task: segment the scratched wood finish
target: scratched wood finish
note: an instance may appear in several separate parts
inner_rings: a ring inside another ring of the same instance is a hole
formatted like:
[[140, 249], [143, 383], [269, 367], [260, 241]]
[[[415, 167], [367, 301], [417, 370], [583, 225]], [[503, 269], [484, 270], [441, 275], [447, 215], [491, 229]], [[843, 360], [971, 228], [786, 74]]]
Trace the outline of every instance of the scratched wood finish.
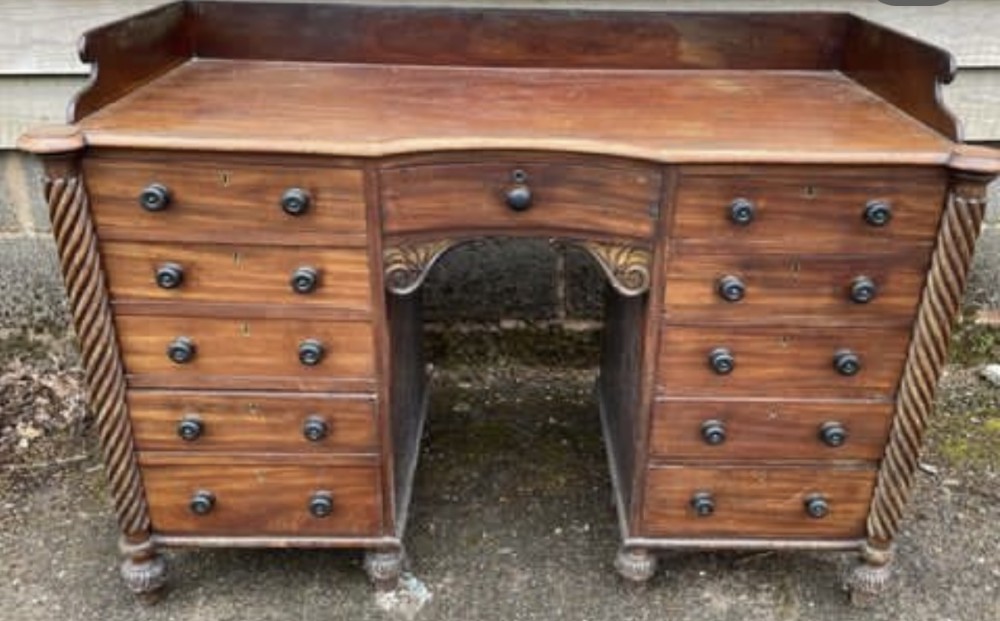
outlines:
[[[278, 243], [302, 245], [364, 244], [365, 210], [361, 170], [315, 165], [274, 166], [250, 165], [222, 160], [212, 164], [185, 162], [183, 158], [165, 157], [158, 161], [105, 158], [87, 158], [83, 164], [94, 218], [101, 240], [118, 239], [183, 242], [212, 241], [248, 243]], [[162, 184], [170, 190], [170, 205], [164, 211], [148, 212], [138, 202], [139, 194], [151, 183]], [[300, 216], [287, 215], [280, 207], [280, 198], [289, 188], [300, 188], [310, 193], [310, 208]]]
[[[535, 235], [541, 230], [558, 230], [644, 238], [652, 238], [661, 182], [657, 170], [644, 166], [623, 167], [575, 165], [512, 159], [508, 162], [410, 166], [384, 170], [380, 175], [381, 201], [383, 212], [383, 229], [387, 234], [408, 233], [430, 230], [437, 231], [468, 230], [516, 232], [521, 229]], [[522, 185], [530, 189], [532, 202], [527, 211], [514, 211], [506, 203], [506, 194], [510, 189]], [[515, 170], [524, 173], [524, 182], [514, 179]]]
[[[242, 303], [261, 303], [312, 307], [330, 306], [363, 312], [371, 311], [368, 258], [365, 250], [309, 247], [271, 247], [240, 244], [178, 244], [142, 242], [103, 242], [101, 253], [112, 301], [167, 300], [182, 302]], [[290, 283], [293, 273], [301, 267], [310, 267], [318, 273], [317, 287], [309, 293], [296, 293]], [[177, 264], [183, 269], [183, 280], [177, 288], [162, 288], [156, 284], [156, 271], [166, 264]]]
[[[820, 539], [849, 538], [856, 539], [864, 536], [866, 515], [875, 480], [875, 469], [842, 469], [815, 467], [764, 468], [760, 467], [697, 467], [664, 466], [649, 468], [642, 526], [647, 536], [814, 538]], [[715, 512], [709, 517], [698, 517], [690, 506], [691, 497], [698, 492], [711, 493], [715, 503]], [[819, 519], [810, 517], [805, 510], [805, 501], [811, 494], [821, 494], [829, 504], [829, 515]]]
[[[713, 255], [691, 254], [677, 256], [668, 261], [664, 301], [664, 316], [673, 323], [716, 322], [737, 324], [794, 322], [800, 325], [906, 325], [912, 322], [923, 286], [930, 248], [921, 247], [910, 252], [896, 255], [829, 256], [805, 254], [789, 255], [746, 254], [738, 255]], [[878, 289], [875, 298], [866, 304], [851, 300], [851, 285], [860, 277], [869, 278]], [[735, 302], [728, 301], [719, 294], [719, 280], [727, 276], [737, 277], [745, 287], [744, 298]]]
[[[655, 459], [706, 461], [711, 460], [825, 460], [855, 460], [876, 461], [882, 457], [893, 411], [892, 402], [831, 402], [797, 401], [727, 400], [710, 399], [662, 399], [655, 404], [650, 439], [650, 454]], [[842, 446], [831, 447], [821, 441], [820, 432], [822, 425], [832, 422], [840, 423], [847, 431], [847, 440]], [[702, 426], [706, 421], [720, 421], [725, 428], [725, 442], [717, 445], [707, 444], [702, 435]]]
[[[935, 237], [947, 186], [943, 171], [929, 168], [897, 169], [870, 169], [827, 167], [752, 167], [743, 168], [687, 167], [682, 170], [672, 231], [674, 247], [677, 252], [725, 253], [748, 252], [853, 254], [898, 251], [900, 246], [931, 245]], [[873, 227], [862, 219], [866, 204], [872, 200], [887, 200], [892, 210], [892, 219], [886, 227]], [[738, 198], [748, 199], [755, 204], [755, 218], [749, 225], [735, 225], [728, 216], [731, 203]]]
[[[373, 336], [370, 324], [362, 322], [294, 321], [267, 319], [249, 319], [243, 320], [165, 316], [118, 316], [115, 321], [121, 345], [128, 383], [134, 387], [291, 389], [306, 390], [371, 390], [374, 382]], [[189, 337], [196, 345], [196, 354], [191, 362], [177, 365], [167, 357], [167, 346], [177, 337]], [[318, 365], [312, 366], [301, 365], [298, 356], [299, 344], [308, 339], [317, 339], [323, 344], [325, 353]]]
[[[779, 327], [745, 327], [738, 330], [726, 330], [715, 327], [683, 327], [664, 325], [661, 335], [658, 370], [658, 384], [660, 392], [674, 396], [777, 397], [792, 398], [797, 397], [843, 399], [886, 398], [894, 395], [902, 369], [910, 336], [909, 327], [863, 328], [845, 327], [803, 329], [797, 326]], [[834, 354], [848, 348], [860, 357], [862, 370], [853, 376], [843, 376], [836, 371], [833, 364]], [[709, 365], [708, 354], [718, 347], [729, 348], [735, 360], [735, 369], [728, 375], [717, 374]]]
[[[137, 449], [143, 451], [231, 452], [308, 454], [333, 451], [373, 453], [379, 445], [376, 427], [375, 398], [369, 395], [344, 395], [297, 393], [285, 393], [278, 396], [257, 392], [130, 390], [127, 397], [130, 408]], [[203, 431], [196, 440], [183, 440], [177, 433], [178, 424], [187, 417], [194, 417], [202, 423]], [[327, 436], [317, 440], [307, 440], [303, 433], [304, 423], [314, 416], [327, 424]]]
[[[231, 466], [220, 458], [215, 464], [187, 465], [180, 463], [171, 465], [147, 464], [142, 468], [154, 531], [161, 534], [238, 535], [335, 535], [369, 536], [378, 535], [381, 527], [378, 470], [374, 467], [314, 467], [306, 465], [272, 464]], [[310, 514], [308, 507], [311, 496], [320, 491], [330, 492], [333, 498], [333, 512], [329, 517], [317, 518]], [[202, 489], [215, 495], [215, 505], [208, 515], [196, 515], [188, 509], [191, 496]]]
[[365, 157], [470, 149], [522, 149], [615, 155], [664, 162], [945, 163], [953, 146], [940, 135], [875, 98], [857, 83], [836, 72], [757, 72], [693, 70], [680, 72], [455, 67], [303, 64], [201, 59], [186, 64], [83, 120], [81, 126], [91, 146], [104, 146], [323, 154]]

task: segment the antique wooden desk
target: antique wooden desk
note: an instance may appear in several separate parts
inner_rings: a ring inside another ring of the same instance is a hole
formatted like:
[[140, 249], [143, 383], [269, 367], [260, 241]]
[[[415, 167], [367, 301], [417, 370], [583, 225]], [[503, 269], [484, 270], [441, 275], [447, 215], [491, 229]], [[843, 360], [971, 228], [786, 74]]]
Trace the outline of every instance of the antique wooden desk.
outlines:
[[984, 207], [984, 186], [1000, 169], [998, 153], [961, 145], [958, 127], [937, 96], [954, 71], [948, 53], [845, 14], [692, 14], [244, 4], [179, 2], [93, 31], [82, 40], [82, 59], [94, 63], [92, 81], [73, 103], [69, 125], [30, 132], [20, 145], [46, 159], [46, 190], [120, 526], [125, 583], [137, 593], [153, 593], [164, 584], [163, 546], [343, 546], [369, 549], [366, 565], [375, 582], [390, 587], [397, 577], [426, 394], [421, 348], [420, 283], [437, 258], [457, 244], [484, 236], [545, 236], [580, 244], [605, 269], [609, 283], [599, 394], [623, 542], [615, 566], [628, 579], [652, 576], [657, 548], [785, 548], [861, 550], [862, 560], [849, 582], [859, 598], [883, 588]]

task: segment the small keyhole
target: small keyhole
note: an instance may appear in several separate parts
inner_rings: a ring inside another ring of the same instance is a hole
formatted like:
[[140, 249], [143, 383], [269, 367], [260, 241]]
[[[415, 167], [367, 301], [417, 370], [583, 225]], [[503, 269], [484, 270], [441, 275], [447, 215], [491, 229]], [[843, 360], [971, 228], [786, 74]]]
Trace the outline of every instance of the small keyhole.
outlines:
[[815, 187], [816, 186], [808, 185], [803, 188], [803, 195], [807, 198], [811, 199], [817, 197], [817, 191]]
[[515, 183], [522, 184], [526, 182], [528, 177], [526, 172], [521, 169], [515, 169], [512, 173], [512, 179]]
[[234, 252], [233, 255], [233, 261], [234, 265], [239, 266], [241, 265], [242, 261], [242, 257], [240, 252]]
[[245, 337], [249, 337], [251, 335], [251, 331], [250, 326], [248, 322], [241, 322], [239, 331], [241, 336]]
[[226, 171], [221, 171], [219, 174], [220, 182], [223, 187], [228, 187], [230, 184], [230, 173]]
[[792, 338], [788, 336], [780, 336], [778, 339], [779, 346], [783, 348], [788, 348], [792, 342]]

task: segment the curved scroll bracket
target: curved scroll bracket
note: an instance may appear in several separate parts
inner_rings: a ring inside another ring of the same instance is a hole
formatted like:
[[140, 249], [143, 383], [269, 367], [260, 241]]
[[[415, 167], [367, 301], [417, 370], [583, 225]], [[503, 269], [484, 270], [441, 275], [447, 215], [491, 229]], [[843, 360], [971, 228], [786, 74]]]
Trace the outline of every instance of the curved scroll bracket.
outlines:
[[[604, 242], [584, 240], [559, 240], [560, 242], [571, 243], [585, 250], [595, 259], [607, 276], [613, 288], [624, 296], [633, 297], [648, 292], [651, 282], [652, 266], [652, 252], [648, 247], [622, 242]], [[385, 247], [383, 254], [383, 264], [386, 289], [397, 295], [410, 295], [422, 285], [432, 267], [447, 251], [466, 240], [442, 239], [430, 241], [403, 242]]]
[[638, 296], [648, 291], [651, 285], [652, 265], [652, 253], [649, 248], [620, 242], [574, 241], [574, 244], [590, 253], [606, 274], [612, 287], [623, 296], [632, 297]]
[[391, 292], [398, 295], [409, 295], [418, 289], [426, 278], [431, 268], [443, 254], [458, 243], [456, 240], [445, 239], [441, 240], [414, 242], [410, 243], [404, 242], [398, 245], [386, 247], [383, 252], [383, 263], [385, 286]]

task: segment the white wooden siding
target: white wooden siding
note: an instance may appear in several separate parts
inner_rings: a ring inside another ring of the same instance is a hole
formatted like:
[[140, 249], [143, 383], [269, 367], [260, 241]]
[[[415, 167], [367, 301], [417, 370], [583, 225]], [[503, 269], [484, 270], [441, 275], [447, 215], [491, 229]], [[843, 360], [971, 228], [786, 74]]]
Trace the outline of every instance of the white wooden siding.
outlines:
[[[1000, 0], [954, 0], [935, 7], [892, 7], [873, 0], [461, 0], [368, 0], [368, 4], [446, 4], [474, 6], [606, 8], [628, 9], [769, 10], [825, 10], [850, 11], [944, 47], [954, 54], [961, 70], [955, 84], [946, 89], [946, 101], [961, 118], [967, 139], [1000, 141]], [[160, 0], [0, 0], [0, 148], [9, 148], [18, 134], [28, 125], [41, 122], [61, 121], [67, 100], [89, 69], [77, 60], [77, 44], [80, 34], [88, 28], [164, 3]], [[332, 4], [344, 0], [326, 0]]]

